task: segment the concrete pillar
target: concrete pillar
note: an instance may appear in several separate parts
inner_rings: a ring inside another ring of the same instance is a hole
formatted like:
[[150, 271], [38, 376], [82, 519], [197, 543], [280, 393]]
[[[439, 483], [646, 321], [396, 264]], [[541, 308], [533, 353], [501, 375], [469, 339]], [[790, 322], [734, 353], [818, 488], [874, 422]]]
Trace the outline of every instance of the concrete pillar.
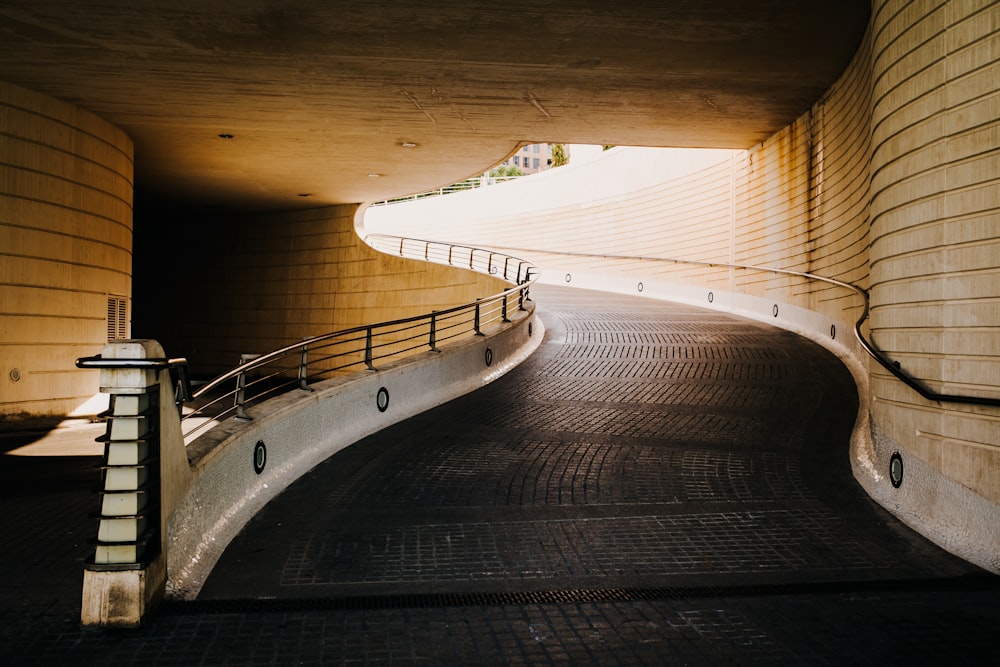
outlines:
[[172, 395], [160, 392], [160, 376], [167, 363], [160, 343], [150, 340], [129, 340], [106, 344], [100, 358], [100, 390], [111, 395], [106, 432], [100, 506], [100, 523], [94, 557], [87, 563], [84, 575], [81, 615], [83, 626], [136, 627], [163, 597], [166, 580], [166, 558], [163, 552], [160, 449], [161, 414], [167, 420], [178, 419]]
[[106, 341], [129, 337], [132, 297], [132, 210], [133, 146], [126, 133], [89, 113], [64, 102], [0, 81], [0, 305], [3, 312], [0, 333], [0, 420], [71, 414], [93, 415], [106, 407], [94, 398], [98, 388], [97, 374], [76, 371], [72, 365], [76, 358], [97, 353]]

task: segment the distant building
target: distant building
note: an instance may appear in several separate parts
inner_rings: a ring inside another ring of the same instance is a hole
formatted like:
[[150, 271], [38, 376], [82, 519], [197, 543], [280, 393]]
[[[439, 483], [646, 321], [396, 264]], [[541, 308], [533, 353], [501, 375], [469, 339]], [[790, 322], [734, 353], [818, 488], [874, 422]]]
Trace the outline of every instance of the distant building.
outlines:
[[532, 174], [549, 169], [552, 162], [552, 144], [531, 144], [523, 147], [509, 159], [502, 164], [517, 167], [526, 175]]

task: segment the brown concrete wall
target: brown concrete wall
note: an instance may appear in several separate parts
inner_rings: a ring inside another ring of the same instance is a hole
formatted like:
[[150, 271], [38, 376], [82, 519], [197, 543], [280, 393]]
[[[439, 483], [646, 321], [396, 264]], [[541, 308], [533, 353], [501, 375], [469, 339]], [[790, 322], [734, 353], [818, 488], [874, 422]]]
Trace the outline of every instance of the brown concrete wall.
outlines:
[[108, 338], [108, 298], [120, 297], [127, 308], [118, 332], [127, 335], [131, 304], [133, 144], [124, 133], [95, 116], [59, 101], [0, 81], [0, 317], [0, 420], [25, 415], [66, 415], [98, 391], [97, 373], [75, 370], [75, 358], [99, 353]]
[[[1000, 10], [996, 2], [961, 0], [947, 2], [874, 1], [872, 34], [874, 78], [871, 238], [872, 333], [875, 341], [907, 371], [941, 393], [1000, 396], [1000, 90], [1000, 50], [996, 49]], [[887, 451], [895, 447], [926, 465], [930, 475], [938, 473], [996, 503], [1000, 503], [1000, 410], [926, 402], [880, 368], [873, 368], [871, 380], [873, 395], [872, 412]]]
[[[137, 261], [159, 262], [159, 273], [137, 268], [138, 335], [158, 338], [171, 356], [186, 356], [197, 375], [213, 375], [233, 367], [244, 353], [265, 353], [307, 337], [364, 324], [407, 317], [453, 306], [504, 291], [508, 286], [498, 280], [472, 272], [384, 255], [361, 243], [354, 229], [357, 205], [352, 204], [294, 212], [174, 221], [174, 233], [191, 240], [186, 246], [183, 270], [174, 274], [175, 281], [163, 281], [163, 258], [157, 259], [162, 239], [137, 231], [142, 240], [137, 249]], [[163, 224], [149, 225], [160, 231], [168, 227]]]

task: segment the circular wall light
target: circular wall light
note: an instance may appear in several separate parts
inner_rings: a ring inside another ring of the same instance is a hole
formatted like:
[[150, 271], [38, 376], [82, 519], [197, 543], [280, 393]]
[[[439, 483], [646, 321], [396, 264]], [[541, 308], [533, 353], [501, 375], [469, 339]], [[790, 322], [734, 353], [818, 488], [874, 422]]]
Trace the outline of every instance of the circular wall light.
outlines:
[[17, 368], [12, 368], [8, 374], [9, 380], [14, 383], [20, 382], [21, 377], [21, 371]]
[[778, 304], [774, 304], [772, 310], [773, 316], [778, 318], [779, 308]]
[[714, 301], [714, 292], [710, 291], [708, 294], [707, 299], [709, 303], [713, 303]]
[[890, 458], [889, 467], [889, 475], [891, 484], [895, 488], [899, 488], [903, 482], [904, 468], [902, 458], [899, 452], [894, 452]]
[[491, 366], [493, 361], [493, 352], [491, 348], [487, 348], [485, 352], [485, 362], [487, 367]]
[[387, 409], [389, 404], [389, 392], [384, 386], [378, 389], [376, 397], [376, 404], [379, 411], [384, 413]]
[[263, 471], [265, 467], [267, 459], [267, 455], [265, 443], [261, 440], [258, 440], [253, 451], [253, 468], [256, 474], [260, 475]]
[[831, 324], [830, 330], [830, 334], [832, 339], [836, 339], [836, 326], [835, 324]]
[[572, 278], [571, 274], [569, 273], [568, 272], [565, 276], [565, 282], [567, 283], [571, 282]]
[[642, 293], [644, 289], [644, 285], [643, 282], [639, 282], [637, 285], [637, 291], [640, 293]]

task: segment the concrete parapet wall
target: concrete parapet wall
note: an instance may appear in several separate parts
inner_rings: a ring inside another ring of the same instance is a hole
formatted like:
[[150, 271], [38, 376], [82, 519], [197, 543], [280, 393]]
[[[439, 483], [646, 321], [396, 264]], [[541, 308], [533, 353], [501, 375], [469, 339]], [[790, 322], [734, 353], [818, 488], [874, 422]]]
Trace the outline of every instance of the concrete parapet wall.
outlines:
[[[939, 393], [1000, 397], [1000, 89], [1000, 52], [996, 49], [1000, 5], [974, 0], [902, 2], [874, 1], [871, 31], [874, 69], [871, 235], [871, 328], [873, 340], [905, 370]], [[922, 531], [955, 552], [1000, 572], [1000, 409], [946, 404], [924, 400], [879, 367], [873, 367], [871, 377], [873, 427], [877, 436], [864, 461], [873, 472], [863, 481], [870, 493]], [[888, 488], [885, 473], [890, 455], [899, 452], [908, 474], [899, 490]]]
[[98, 353], [111, 336], [128, 339], [131, 307], [133, 146], [125, 133], [91, 114], [66, 103], [0, 81], [0, 222], [0, 383], [0, 417], [64, 415], [73, 411], [99, 391], [97, 372], [75, 370], [74, 359]]
[[[388, 426], [471, 391], [503, 375], [523, 360], [540, 344], [545, 331], [532, 309], [514, 315], [510, 324], [483, 329], [485, 336], [466, 339], [442, 347], [439, 353], [427, 352], [387, 365], [374, 372], [362, 372], [317, 383], [312, 393], [297, 390], [247, 409], [254, 421], [228, 420], [188, 446], [188, 454], [192, 461], [193, 481], [169, 521], [167, 544], [168, 596], [187, 599], [195, 597], [224, 548], [254, 514], [293, 481], [336, 452]], [[386, 405], [382, 411], [379, 394], [383, 389]]]

